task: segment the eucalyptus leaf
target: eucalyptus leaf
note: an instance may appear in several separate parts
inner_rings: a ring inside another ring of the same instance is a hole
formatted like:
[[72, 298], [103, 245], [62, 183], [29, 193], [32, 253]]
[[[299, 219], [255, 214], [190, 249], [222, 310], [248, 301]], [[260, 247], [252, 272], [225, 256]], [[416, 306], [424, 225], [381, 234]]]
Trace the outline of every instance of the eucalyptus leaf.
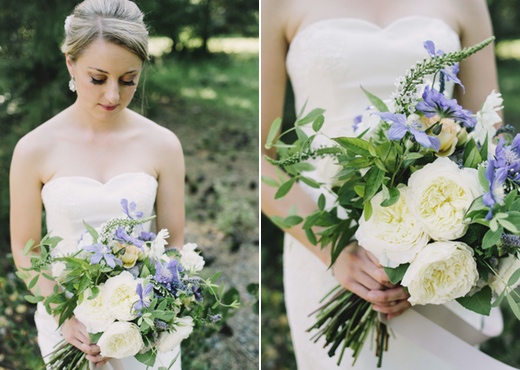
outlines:
[[507, 293], [506, 298], [511, 309], [514, 314], [519, 321], [520, 319], [520, 308], [518, 304], [509, 293], [508, 295]]
[[324, 194], [320, 194], [319, 198], [318, 199], [318, 206], [319, 210], [323, 211], [325, 209], [326, 201]]

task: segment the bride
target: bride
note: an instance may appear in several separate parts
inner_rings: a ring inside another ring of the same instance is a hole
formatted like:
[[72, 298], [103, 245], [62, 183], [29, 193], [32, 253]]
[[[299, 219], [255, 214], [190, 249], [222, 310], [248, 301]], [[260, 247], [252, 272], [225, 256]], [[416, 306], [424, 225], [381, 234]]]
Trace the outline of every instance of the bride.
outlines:
[[[264, 0], [262, 4], [262, 74], [262, 143], [266, 142], [271, 123], [282, 114], [287, 75], [292, 85], [297, 113], [306, 103], [308, 108], [325, 108], [325, 123], [322, 129], [329, 137], [354, 135], [352, 125], [354, 118], [370, 104], [359, 86], [382, 98], [389, 98], [397, 78], [418, 61], [429, 56], [422, 46], [425, 40], [433, 40], [438, 50], [451, 51], [475, 44], [491, 36], [492, 30], [485, 1], [463, 0], [458, 1], [396, 0]], [[390, 339], [389, 350], [383, 357], [383, 369], [437, 369], [460, 368], [454, 365], [463, 354], [439, 358], [439, 352], [448, 352], [449, 341], [434, 337], [433, 344], [423, 344], [437, 334], [425, 329], [430, 321], [417, 316], [415, 310], [409, 310], [408, 295], [402, 287], [391, 284], [375, 257], [354, 242], [342, 252], [336, 263], [329, 269], [331, 251], [311, 245], [300, 226], [286, 230], [284, 246], [284, 282], [286, 307], [298, 369], [336, 369], [337, 358], [329, 358], [323, 344], [310, 341], [313, 334], [305, 332], [313, 323], [312, 313], [319, 305], [319, 300], [338, 283], [373, 304], [373, 309], [387, 317], [396, 336]], [[492, 89], [498, 90], [493, 48], [488, 47], [461, 64], [459, 76], [465, 86], [465, 92], [454, 90], [461, 106], [476, 112]], [[500, 313], [496, 312], [489, 319], [462, 309], [455, 303], [450, 305], [425, 307], [424, 315], [473, 345], [478, 343], [483, 333], [496, 336], [502, 329]], [[275, 200], [275, 187], [262, 186], [262, 208], [265, 215], [286, 217], [294, 208], [301, 217], [315, 211], [319, 191], [302, 186], [294, 186], [290, 193], [280, 200]], [[368, 343], [353, 368], [358, 369], [375, 369], [377, 359]], [[328, 181], [333, 174], [327, 171], [327, 163], [318, 163], [314, 176], [319, 181]], [[279, 178], [275, 168], [263, 159], [262, 174], [272, 178]], [[340, 368], [350, 368], [351, 359], [346, 354]], [[264, 153], [274, 158], [275, 152], [264, 149]], [[415, 329], [415, 333], [402, 335], [406, 330]], [[433, 354], [434, 346], [442, 348]]]
[[[10, 177], [11, 231], [12, 251], [17, 269], [30, 266], [30, 261], [23, 253], [24, 244], [31, 239], [37, 241], [41, 239], [42, 206], [46, 213], [47, 230], [52, 234], [64, 238], [57, 247], [62, 251], [74, 249], [84, 228], [83, 220], [96, 227], [111, 217], [121, 216], [120, 200], [125, 198], [136, 203], [138, 208], [148, 216], [155, 212], [157, 228], [167, 228], [171, 234], [169, 241], [170, 246], [182, 247], [184, 222], [184, 160], [180, 142], [173, 133], [127, 108], [137, 87], [144, 64], [148, 59], [148, 36], [142, 13], [133, 2], [126, 0], [84, 0], [65, 21], [65, 39], [62, 46], [71, 80], [68, 87], [77, 93], [76, 101], [69, 107], [23, 137], [17, 145], [13, 154]], [[97, 367], [120, 369], [146, 369], [145, 365], [132, 358], [116, 361], [101, 357], [98, 345], [91, 342], [84, 325], [75, 318], [68, 320], [58, 329], [57, 318], [49, 315], [40, 303], [35, 317], [41, 354], [46, 360], [58, 343], [64, 339], [87, 354], [87, 358]], [[179, 354], [179, 350], [157, 357], [155, 369], [168, 365]], [[50, 294], [55, 286], [48, 280], [40, 278], [37, 288], [42, 295]], [[180, 357], [175, 364], [175, 369], [180, 369]]]

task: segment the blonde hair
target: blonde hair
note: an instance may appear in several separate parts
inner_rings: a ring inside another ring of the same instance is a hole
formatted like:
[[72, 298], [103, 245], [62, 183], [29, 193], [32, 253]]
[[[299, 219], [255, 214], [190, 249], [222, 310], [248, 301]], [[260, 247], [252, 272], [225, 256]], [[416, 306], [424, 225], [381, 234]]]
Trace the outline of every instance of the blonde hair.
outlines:
[[76, 6], [72, 14], [68, 16], [65, 22], [65, 39], [61, 48], [62, 52], [68, 55], [74, 62], [90, 44], [100, 38], [104, 40], [121, 46], [136, 54], [144, 61], [148, 60], [148, 32], [143, 20], [143, 14], [136, 4], [128, 0], [86, 0]]

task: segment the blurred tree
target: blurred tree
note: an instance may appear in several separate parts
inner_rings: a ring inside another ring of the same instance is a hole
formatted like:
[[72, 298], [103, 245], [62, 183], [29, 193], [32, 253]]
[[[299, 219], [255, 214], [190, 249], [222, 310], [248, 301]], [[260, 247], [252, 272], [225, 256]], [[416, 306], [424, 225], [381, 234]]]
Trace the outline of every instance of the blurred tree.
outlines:
[[511, 39], [515, 39], [520, 37], [520, 29], [518, 26], [518, 22], [520, 19], [520, 9], [516, 0], [487, 0], [495, 35], [498, 40]]

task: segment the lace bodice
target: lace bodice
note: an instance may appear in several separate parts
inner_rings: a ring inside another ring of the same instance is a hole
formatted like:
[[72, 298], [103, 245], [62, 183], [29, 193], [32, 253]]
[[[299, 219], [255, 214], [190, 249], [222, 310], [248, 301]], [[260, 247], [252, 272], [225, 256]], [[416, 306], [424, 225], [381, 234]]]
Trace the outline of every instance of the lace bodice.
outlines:
[[57, 248], [59, 252], [65, 254], [74, 253], [77, 249], [78, 240], [86, 230], [83, 221], [94, 227], [98, 227], [104, 222], [113, 217], [119, 217], [124, 215], [120, 202], [124, 198], [131, 202], [136, 202], [138, 210], [143, 212], [145, 217], [152, 215], [156, 196], [157, 180], [152, 176], [142, 172], [135, 173], [124, 173], [112, 178], [105, 183], [86, 177], [75, 176], [55, 178], [44, 185], [41, 194], [46, 213], [47, 230], [51, 235], [63, 238]]

